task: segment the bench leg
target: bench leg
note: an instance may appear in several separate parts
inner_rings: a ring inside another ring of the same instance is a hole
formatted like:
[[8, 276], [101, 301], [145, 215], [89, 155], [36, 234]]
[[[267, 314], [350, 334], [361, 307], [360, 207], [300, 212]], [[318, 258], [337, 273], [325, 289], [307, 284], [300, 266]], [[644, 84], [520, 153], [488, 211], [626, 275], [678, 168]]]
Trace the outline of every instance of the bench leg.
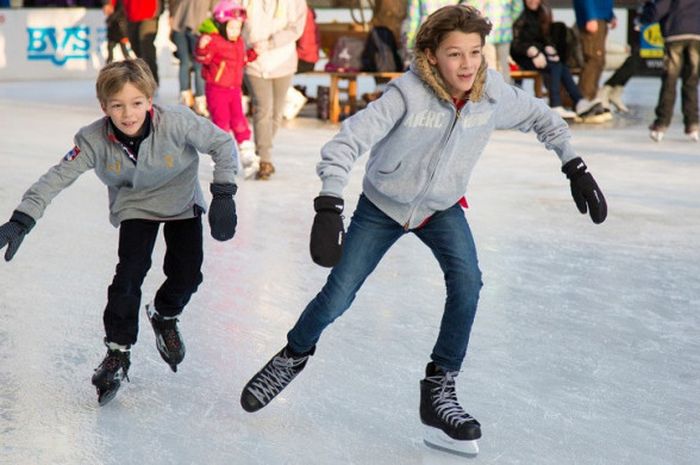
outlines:
[[340, 114], [339, 91], [338, 87], [339, 83], [339, 78], [335, 75], [331, 75], [330, 79], [329, 100], [329, 120], [333, 123], [338, 123], [340, 118]]

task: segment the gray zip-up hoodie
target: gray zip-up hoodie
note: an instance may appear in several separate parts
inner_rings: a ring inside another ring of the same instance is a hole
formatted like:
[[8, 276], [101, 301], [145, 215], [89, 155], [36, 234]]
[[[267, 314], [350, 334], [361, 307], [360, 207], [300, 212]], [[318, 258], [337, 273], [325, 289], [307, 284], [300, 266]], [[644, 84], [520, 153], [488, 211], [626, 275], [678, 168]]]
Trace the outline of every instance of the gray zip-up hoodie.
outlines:
[[389, 83], [382, 97], [343, 122], [340, 132], [322, 148], [317, 172], [323, 182], [321, 194], [341, 197], [353, 164], [365, 152], [370, 151], [363, 183], [363, 194], [387, 215], [408, 229], [415, 228], [435, 212], [444, 210], [455, 204], [465, 193], [470, 176], [494, 129], [518, 129], [524, 132], [534, 130], [547, 149], [554, 150], [563, 164], [576, 157], [570, 142], [569, 126], [542, 101], [503, 81], [499, 73], [489, 70], [483, 64], [477, 75], [469, 100], [458, 113], [439, 75], [422, 53], [418, 53], [410, 71]]
[[207, 120], [196, 115], [186, 106], [153, 106], [151, 133], [140, 143], [137, 162], [131, 156], [114, 134], [106, 116], [79, 130], [74, 139], [75, 147], [56, 165], [51, 168], [26, 191], [17, 209], [37, 220], [42, 216], [47, 206], [60, 191], [72, 184], [83, 173], [93, 168], [97, 176], [108, 187], [110, 220], [116, 228], [122, 221], [129, 219], [170, 220], [192, 218], [198, 214], [196, 206], [206, 212], [206, 203], [198, 178], [199, 152], [210, 154], [215, 164], [212, 182], [234, 184], [238, 163], [238, 153], [232, 137]]

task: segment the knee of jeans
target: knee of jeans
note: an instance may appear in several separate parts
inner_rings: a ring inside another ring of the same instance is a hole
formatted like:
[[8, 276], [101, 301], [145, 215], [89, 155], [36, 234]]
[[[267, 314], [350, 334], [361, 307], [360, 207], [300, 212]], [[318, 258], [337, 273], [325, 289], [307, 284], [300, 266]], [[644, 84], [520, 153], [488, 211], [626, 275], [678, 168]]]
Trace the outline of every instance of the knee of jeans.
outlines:
[[459, 293], [463, 293], [466, 296], [478, 296], [479, 293], [483, 285], [482, 274], [478, 267], [474, 267], [473, 269], [466, 269], [458, 271], [447, 277], [447, 283], [448, 289], [451, 289]]

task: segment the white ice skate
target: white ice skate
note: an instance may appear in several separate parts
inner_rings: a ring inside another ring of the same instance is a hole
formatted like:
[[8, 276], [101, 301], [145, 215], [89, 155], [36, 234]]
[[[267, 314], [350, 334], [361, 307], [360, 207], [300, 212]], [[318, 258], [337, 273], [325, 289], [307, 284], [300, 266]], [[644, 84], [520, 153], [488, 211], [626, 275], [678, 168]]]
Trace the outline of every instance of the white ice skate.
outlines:
[[430, 426], [424, 425], [424, 443], [429, 447], [442, 451], [458, 455], [473, 457], [479, 453], [478, 440], [457, 440], [452, 438], [441, 430]]
[[254, 176], [258, 172], [260, 164], [260, 158], [255, 151], [255, 145], [252, 141], [248, 140], [240, 143], [239, 146], [239, 152], [242, 171], [244, 178], [248, 179]]

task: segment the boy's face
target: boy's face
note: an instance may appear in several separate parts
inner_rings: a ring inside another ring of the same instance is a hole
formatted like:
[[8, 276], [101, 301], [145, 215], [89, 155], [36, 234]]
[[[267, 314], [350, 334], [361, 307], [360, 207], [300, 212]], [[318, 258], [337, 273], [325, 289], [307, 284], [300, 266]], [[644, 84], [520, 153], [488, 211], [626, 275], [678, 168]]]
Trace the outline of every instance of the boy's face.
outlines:
[[126, 135], [131, 136], [137, 136], [142, 129], [145, 121], [147, 112], [150, 111], [152, 104], [152, 98], [149, 98], [130, 82], [127, 82], [119, 92], [108, 98], [106, 102], [102, 107], [105, 114], [110, 117], [115, 126]]
[[437, 68], [447, 87], [448, 91], [453, 98], [462, 99], [466, 93], [471, 89], [482, 61], [482, 47], [481, 36], [477, 33], [466, 33], [459, 31], [453, 31], [447, 34], [434, 53], [428, 49], [424, 50], [430, 63]]
[[228, 40], [234, 41], [237, 40], [241, 33], [242, 25], [242, 21], [237, 19], [231, 19], [226, 24], [226, 32]]

